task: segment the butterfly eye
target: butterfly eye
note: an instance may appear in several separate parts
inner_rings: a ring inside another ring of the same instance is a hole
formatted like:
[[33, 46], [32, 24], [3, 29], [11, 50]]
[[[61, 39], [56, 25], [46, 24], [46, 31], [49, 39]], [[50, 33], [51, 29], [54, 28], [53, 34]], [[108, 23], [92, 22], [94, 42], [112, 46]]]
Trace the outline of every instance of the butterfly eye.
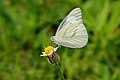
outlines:
[[54, 41], [54, 36], [53, 36], [49, 39], [52, 41]]

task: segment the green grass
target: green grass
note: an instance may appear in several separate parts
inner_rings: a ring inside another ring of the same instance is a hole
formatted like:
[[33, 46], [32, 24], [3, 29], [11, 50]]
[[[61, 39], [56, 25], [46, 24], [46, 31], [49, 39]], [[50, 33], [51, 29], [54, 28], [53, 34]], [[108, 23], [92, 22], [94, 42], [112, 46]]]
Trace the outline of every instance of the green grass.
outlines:
[[86, 27], [88, 32], [89, 38], [88, 44], [83, 48], [79, 49], [73, 49], [62, 47], [59, 49], [57, 53], [59, 54], [61, 58], [60, 67], [64, 75], [66, 80], [120, 80], [120, 1], [118, 0], [63, 0], [0, 0], [0, 80], [55, 80], [59, 80], [61, 79], [55, 67], [56, 66], [51, 65], [48, 63], [46, 58], [42, 57], [40, 57], [41, 52], [44, 51], [44, 47], [51, 45], [55, 46], [55, 44], [54, 43], [50, 41], [50, 37], [54, 35], [56, 30], [60, 23], [64, 18], [72, 9], [76, 7], [80, 7], [82, 11], [83, 19], [83, 23], [84, 23]]

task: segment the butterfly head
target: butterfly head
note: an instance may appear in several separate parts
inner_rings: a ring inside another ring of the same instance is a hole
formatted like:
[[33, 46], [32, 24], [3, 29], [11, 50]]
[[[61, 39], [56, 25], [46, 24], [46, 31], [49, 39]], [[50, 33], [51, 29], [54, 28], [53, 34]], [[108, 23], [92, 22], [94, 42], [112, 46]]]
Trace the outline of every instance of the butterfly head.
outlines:
[[59, 43], [59, 37], [55, 36], [53, 36], [49, 39], [51, 39], [51, 41], [53, 41], [57, 44], [59, 45], [58, 41]]

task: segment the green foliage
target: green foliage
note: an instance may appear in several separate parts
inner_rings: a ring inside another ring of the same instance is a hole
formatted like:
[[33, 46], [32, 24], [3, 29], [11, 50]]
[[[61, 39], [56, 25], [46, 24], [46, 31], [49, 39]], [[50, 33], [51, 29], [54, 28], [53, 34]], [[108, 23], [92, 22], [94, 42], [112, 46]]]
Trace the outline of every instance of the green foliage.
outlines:
[[87, 45], [83, 48], [79, 49], [71, 49], [63, 47], [61, 47], [57, 53], [60, 55], [61, 59], [60, 66], [63, 72], [66, 79], [67, 80], [120, 80], [120, 1], [118, 0], [62, 0], [0, 0], [0, 80], [55, 80], [59, 80], [61, 79], [59, 74], [56, 69], [55, 66], [48, 64], [46, 58], [42, 57], [39, 56], [44, 49], [44, 47], [46, 47], [50, 45], [54, 45], [55, 47], [55, 44], [50, 41], [50, 37], [53, 36], [56, 30], [60, 23], [64, 18], [72, 9], [76, 7], [80, 7], [82, 11], [83, 18], [83, 22], [85, 25], [87, 29], [89, 36], [89, 41]]

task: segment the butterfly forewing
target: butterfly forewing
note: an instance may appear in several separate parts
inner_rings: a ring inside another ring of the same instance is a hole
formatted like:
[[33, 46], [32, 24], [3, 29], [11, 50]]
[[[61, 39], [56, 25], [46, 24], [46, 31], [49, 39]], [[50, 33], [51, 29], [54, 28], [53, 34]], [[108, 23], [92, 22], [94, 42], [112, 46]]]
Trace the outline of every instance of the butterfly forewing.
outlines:
[[77, 21], [83, 22], [82, 21], [82, 14], [80, 8], [76, 8], [72, 10], [65, 18], [61, 23], [58, 28], [56, 32], [56, 35], [64, 26], [65, 28], [65, 24], [66, 26], [69, 22], [68, 18], [69, 19], [71, 17], [75, 17]]
[[83, 22], [82, 21], [82, 14], [80, 8], [76, 8], [74, 9], [69, 13], [68, 17], [73, 16], [75, 16], [77, 21]]

